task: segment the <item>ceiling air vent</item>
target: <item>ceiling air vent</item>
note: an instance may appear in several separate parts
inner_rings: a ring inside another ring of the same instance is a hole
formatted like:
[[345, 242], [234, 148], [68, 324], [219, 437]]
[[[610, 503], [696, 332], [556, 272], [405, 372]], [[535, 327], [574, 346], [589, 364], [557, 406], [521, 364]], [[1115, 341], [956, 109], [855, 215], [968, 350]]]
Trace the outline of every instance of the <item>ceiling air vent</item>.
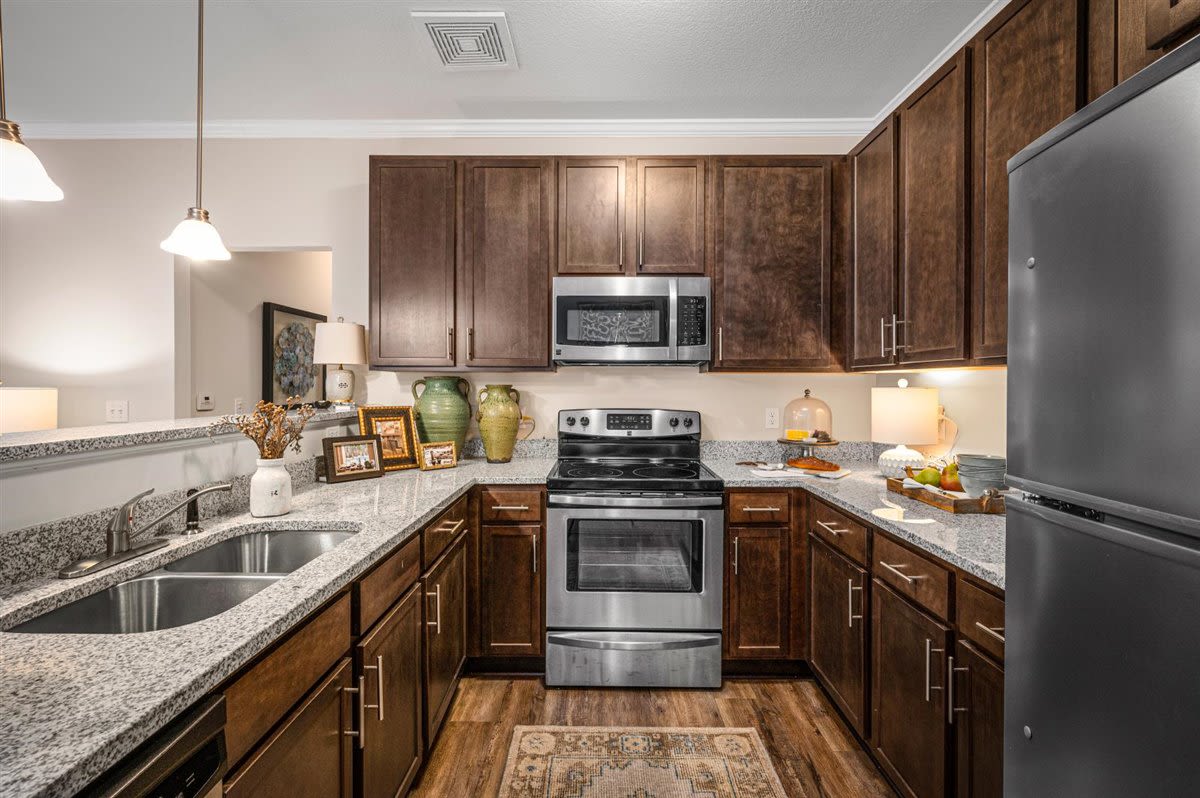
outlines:
[[461, 12], [413, 11], [412, 16], [415, 24], [430, 37], [438, 58], [445, 68], [454, 70], [475, 69], [509, 69], [518, 67], [504, 11]]

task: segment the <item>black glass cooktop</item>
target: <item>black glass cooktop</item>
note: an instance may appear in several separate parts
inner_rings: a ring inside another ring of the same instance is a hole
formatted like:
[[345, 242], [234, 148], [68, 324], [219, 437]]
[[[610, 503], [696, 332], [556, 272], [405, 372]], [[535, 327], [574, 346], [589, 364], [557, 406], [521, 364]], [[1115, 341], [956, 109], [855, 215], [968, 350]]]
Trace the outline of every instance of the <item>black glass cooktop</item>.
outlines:
[[580, 490], [700, 491], [720, 491], [723, 487], [723, 480], [696, 460], [564, 460], [559, 460], [548, 479], [548, 489], [557, 491]]

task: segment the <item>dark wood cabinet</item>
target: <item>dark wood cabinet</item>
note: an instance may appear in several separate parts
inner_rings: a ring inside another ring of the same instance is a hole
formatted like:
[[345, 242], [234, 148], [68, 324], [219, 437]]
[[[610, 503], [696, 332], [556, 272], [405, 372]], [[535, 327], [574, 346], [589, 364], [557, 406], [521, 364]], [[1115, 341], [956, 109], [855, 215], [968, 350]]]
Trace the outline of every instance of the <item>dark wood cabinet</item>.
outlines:
[[1000, 359], [1007, 354], [1008, 194], [1007, 160], [1073, 112], [1084, 102], [1087, 86], [1078, 77], [1085, 67], [1080, 62], [1081, 23], [1078, 0], [1016, 0], [988, 24], [971, 43], [974, 75], [973, 236], [972, 356], [977, 360]]
[[968, 53], [962, 51], [939, 69], [898, 109], [900, 153], [899, 170], [899, 307], [896, 336], [899, 362], [903, 364], [959, 362], [967, 358], [967, 247], [969, 76]]
[[335, 667], [265, 741], [253, 751], [242, 766], [225, 780], [225, 795], [235, 798], [274, 795], [302, 795], [314, 798], [351, 798], [353, 773], [351, 748], [354, 738], [346, 733], [352, 730], [352, 695], [346, 691], [351, 687], [353, 666], [350, 658], [344, 658]]
[[465, 533], [456, 540], [421, 579], [424, 596], [424, 677], [426, 717], [425, 739], [427, 751], [434, 740], [452, 700], [466, 655], [467, 631], [467, 537]]
[[729, 658], [786, 658], [789, 654], [791, 588], [790, 571], [790, 530], [788, 526], [729, 527], [727, 534], [728, 552], [726, 574], [728, 613], [725, 656]]
[[516, 367], [543, 368], [549, 365], [549, 283], [553, 214], [553, 160], [532, 158], [493, 158], [465, 160], [462, 310], [460, 321], [459, 361], [470, 367]]
[[636, 198], [635, 269], [637, 273], [654, 274], [703, 274], [705, 269], [705, 161], [701, 158], [649, 158], [636, 160]]
[[622, 158], [563, 158], [558, 161], [558, 244], [557, 273], [562, 274], [620, 274], [626, 272], [626, 160]]
[[714, 158], [711, 215], [713, 226], [713, 263], [716, 342], [714, 368], [730, 370], [828, 370], [838, 368], [831, 344], [831, 160], [826, 158]]
[[1146, 33], [1145, 43], [1148, 48], [1158, 48], [1183, 40], [1200, 29], [1200, 0], [1146, 0], [1146, 13], [1145, 17]]
[[518, 524], [510, 525], [490, 524], [481, 526], [480, 593], [482, 636], [482, 653], [487, 656], [538, 656], [543, 654], [545, 634], [543, 606], [544, 541], [540, 524]]
[[373, 367], [454, 366], [456, 210], [456, 163], [450, 159], [409, 158], [373, 155], [370, 161], [369, 239], [370, 361]]
[[866, 737], [867, 617], [867, 599], [868, 580], [866, 570], [855, 565], [814, 535], [809, 534], [809, 626], [810, 634], [809, 657], [810, 666], [858, 734]]
[[957, 643], [951, 673], [955, 743], [958, 798], [1000, 798], [1003, 794], [1003, 698], [1004, 676], [1003, 669], [969, 642], [961, 640]]
[[850, 273], [848, 366], [852, 368], [877, 368], [894, 364], [896, 359], [896, 238], [898, 158], [897, 133], [899, 126], [894, 117], [889, 117], [850, 153], [852, 189], [852, 249]]
[[419, 585], [413, 587], [359, 642], [354, 652], [360, 678], [358, 686], [364, 693], [354, 696], [355, 700], [364, 702], [362, 737], [359, 752], [359, 781], [363, 798], [392, 798], [405, 793], [424, 760], [424, 728], [422, 708], [421, 647], [422, 623], [422, 592]]
[[948, 730], [945, 696], [947, 665], [951, 636], [949, 628], [909, 604], [882, 581], [875, 579], [872, 584], [871, 748], [878, 762], [906, 798], [939, 798], [947, 794]]

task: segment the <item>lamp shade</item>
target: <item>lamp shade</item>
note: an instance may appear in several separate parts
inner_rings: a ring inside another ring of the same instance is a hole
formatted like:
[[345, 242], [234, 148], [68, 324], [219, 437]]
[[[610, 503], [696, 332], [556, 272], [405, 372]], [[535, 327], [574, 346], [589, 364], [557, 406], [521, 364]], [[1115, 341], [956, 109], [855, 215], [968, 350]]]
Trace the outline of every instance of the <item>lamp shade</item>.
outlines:
[[58, 395], [56, 388], [31, 387], [12, 387], [0, 386], [0, 434], [55, 429], [58, 425], [57, 413]]
[[34, 152], [18, 138], [0, 137], [0, 199], [9, 199], [33, 201], [61, 201], [64, 196], [63, 191], [51, 179]]
[[345, 322], [340, 318], [337, 322], [318, 323], [316, 327], [313, 362], [317, 364], [363, 364], [367, 363], [365, 340], [365, 328], [360, 324]]
[[224, 245], [219, 233], [210, 222], [207, 211], [197, 208], [190, 208], [187, 217], [176, 226], [168, 238], [161, 242], [160, 247], [165, 251], [197, 261], [227, 261], [231, 259], [231, 254]]
[[939, 438], [938, 419], [938, 392], [936, 388], [892, 387], [872, 388], [871, 418], [872, 440], [881, 443], [923, 445], [937, 443]]

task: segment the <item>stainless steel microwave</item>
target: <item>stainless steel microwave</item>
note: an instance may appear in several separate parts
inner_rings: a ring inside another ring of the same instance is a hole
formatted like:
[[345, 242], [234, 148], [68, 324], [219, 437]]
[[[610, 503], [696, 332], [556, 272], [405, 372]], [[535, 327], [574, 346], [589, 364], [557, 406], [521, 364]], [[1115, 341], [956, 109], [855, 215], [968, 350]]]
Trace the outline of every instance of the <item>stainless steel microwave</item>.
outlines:
[[711, 360], [711, 310], [710, 279], [706, 277], [555, 277], [553, 283], [553, 337], [552, 360], [561, 364], [695, 365]]

